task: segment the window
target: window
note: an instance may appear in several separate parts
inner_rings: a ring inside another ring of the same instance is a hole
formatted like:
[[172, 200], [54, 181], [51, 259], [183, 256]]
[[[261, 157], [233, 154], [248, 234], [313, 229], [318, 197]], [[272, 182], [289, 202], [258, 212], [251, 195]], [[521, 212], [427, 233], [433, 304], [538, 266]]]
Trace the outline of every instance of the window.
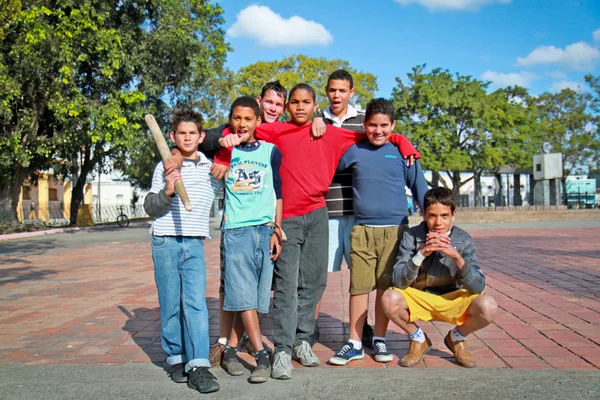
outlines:
[[469, 207], [469, 195], [467, 194], [465, 195], [460, 195], [460, 200], [459, 198], [460, 203], [460, 207]]
[[50, 188], [49, 191], [49, 201], [57, 201], [59, 200], [58, 195], [58, 190], [54, 188]]
[[23, 200], [31, 200], [31, 186], [27, 185], [22, 187], [23, 193]]

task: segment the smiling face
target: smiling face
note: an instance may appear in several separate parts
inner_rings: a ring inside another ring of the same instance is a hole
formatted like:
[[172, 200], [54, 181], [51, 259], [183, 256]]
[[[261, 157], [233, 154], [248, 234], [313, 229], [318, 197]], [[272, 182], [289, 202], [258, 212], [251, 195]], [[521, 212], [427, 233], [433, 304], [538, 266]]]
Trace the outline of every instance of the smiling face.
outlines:
[[368, 140], [375, 146], [381, 146], [389, 142], [389, 139], [395, 126], [395, 120], [393, 123], [387, 114], [376, 113], [369, 117], [369, 119], [364, 121], [365, 130]]
[[297, 125], [303, 125], [309, 122], [312, 116], [316, 110], [317, 106], [313, 98], [314, 94], [307, 90], [299, 88], [293, 91], [290, 95], [288, 106], [288, 110], [292, 122]]
[[278, 94], [273, 90], [267, 90], [264, 95], [257, 98], [262, 114], [262, 118], [263, 122], [268, 123], [272, 123], [276, 121], [281, 115], [285, 109], [285, 100], [283, 96]]
[[199, 132], [196, 123], [192, 122], [182, 122], [178, 124], [175, 132], [171, 132], [170, 137], [179, 149], [185, 158], [196, 159], [198, 156], [197, 152], [198, 146], [204, 139], [204, 132]]
[[242, 143], [246, 142], [255, 141], [254, 134], [256, 129], [260, 124], [261, 118], [256, 116], [255, 110], [250, 107], [238, 106], [231, 111], [230, 123], [233, 133], [238, 135], [242, 139]]
[[330, 111], [339, 118], [345, 115], [347, 111], [350, 98], [353, 98], [354, 90], [348, 80], [337, 79], [333, 79], [329, 81], [326, 91], [330, 104]]

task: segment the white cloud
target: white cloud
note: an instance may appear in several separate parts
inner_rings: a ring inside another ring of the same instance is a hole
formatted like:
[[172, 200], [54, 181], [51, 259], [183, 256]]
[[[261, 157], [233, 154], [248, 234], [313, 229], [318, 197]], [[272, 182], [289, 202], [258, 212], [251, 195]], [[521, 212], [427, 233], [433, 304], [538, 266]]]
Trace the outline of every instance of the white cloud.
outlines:
[[593, 39], [596, 41], [600, 41], [600, 29], [598, 29], [594, 31], [592, 35], [593, 35]]
[[482, 79], [487, 81], [491, 81], [494, 86], [500, 87], [515, 86], [519, 86], [527, 88], [532, 81], [540, 78], [539, 76], [533, 73], [528, 72], [512, 73], [502, 73], [491, 71], [487, 71], [482, 74]]
[[285, 46], [304, 46], [313, 45], [326, 46], [332, 43], [334, 37], [322, 25], [313, 21], [308, 21], [298, 16], [293, 16], [286, 20], [266, 6], [251, 5], [240, 12], [237, 16], [236, 22], [228, 29], [227, 34], [232, 37], [242, 37], [258, 41], [259, 44], [270, 47]]
[[555, 79], [566, 80], [568, 79], [568, 77], [563, 71], [558, 70], [554, 71], [548, 72], [545, 74]]
[[571, 69], [583, 71], [591, 71], [594, 67], [594, 63], [600, 60], [600, 50], [597, 49], [584, 42], [579, 42], [567, 46], [563, 49], [552, 46], [541, 46], [537, 48], [525, 57], [517, 57], [517, 61], [519, 65], [528, 66], [540, 64], [559, 64]]
[[495, 3], [508, 4], [513, 0], [394, 0], [401, 5], [408, 5], [414, 3], [422, 5], [431, 11], [447, 9], [464, 10], [476, 10], [486, 5]]
[[583, 91], [583, 85], [579, 82], [574, 81], [562, 80], [564, 81], [554, 82], [551, 89], [552, 91], [559, 92], [564, 89], [571, 89], [575, 91], [579, 92]]

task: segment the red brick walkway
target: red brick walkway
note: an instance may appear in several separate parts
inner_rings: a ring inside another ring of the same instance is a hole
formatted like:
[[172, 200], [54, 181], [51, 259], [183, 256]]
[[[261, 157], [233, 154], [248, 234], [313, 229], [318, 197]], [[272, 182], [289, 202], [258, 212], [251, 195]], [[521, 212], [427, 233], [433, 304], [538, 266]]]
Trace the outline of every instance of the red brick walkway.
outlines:
[[[149, 244], [111, 242], [98, 244], [74, 251], [48, 246], [43, 250], [31, 242], [32, 254], [25, 258], [13, 258], [0, 255], [0, 363], [53, 364], [121, 363], [165, 360], [159, 338], [159, 317]], [[520, 230], [483, 230], [471, 232], [477, 244], [480, 261], [487, 276], [487, 293], [496, 297], [501, 309], [497, 322], [469, 338], [469, 345], [475, 354], [480, 368], [597, 369], [600, 365], [600, 228], [586, 229]], [[321, 342], [314, 347], [324, 363], [342, 343], [347, 332], [348, 272], [330, 275], [320, 318]], [[423, 368], [458, 368], [442, 341], [450, 326], [442, 323], [422, 324], [433, 343], [435, 350], [426, 355]], [[208, 267], [208, 294], [213, 338], [218, 332], [217, 296], [218, 282], [218, 241], [212, 240], [206, 247]], [[408, 347], [407, 337], [391, 325], [387, 340], [393, 353], [402, 356]], [[397, 359], [385, 365], [374, 362], [371, 356], [351, 363], [347, 367], [368, 368], [399, 368]], [[271, 334], [269, 317], [264, 320], [266, 335]]]

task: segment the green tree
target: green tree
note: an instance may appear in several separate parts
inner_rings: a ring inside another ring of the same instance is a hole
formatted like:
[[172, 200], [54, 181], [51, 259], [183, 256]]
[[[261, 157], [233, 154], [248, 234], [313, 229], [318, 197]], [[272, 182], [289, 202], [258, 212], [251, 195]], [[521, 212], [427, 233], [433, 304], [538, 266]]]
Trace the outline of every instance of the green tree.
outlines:
[[221, 102], [225, 97], [220, 77], [228, 73], [223, 67], [229, 47], [224, 38], [222, 8], [202, 0], [125, 0], [115, 3], [97, 0], [84, 2], [70, 0], [48, 1], [39, 0], [24, 3], [4, 33], [0, 66], [1, 134], [0, 171], [4, 177], [16, 176], [11, 185], [13, 200], [25, 176], [33, 171], [52, 166], [58, 174], [71, 176], [73, 183], [71, 223], [75, 221], [86, 180], [98, 163], [107, 160], [121, 166], [127, 176], [139, 169], [127, 169], [139, 159], [154, 161], [156, 152], [149, 135], [141, 125], [144, 113], [151, 112], [165, 123], [172, 106], [201, 107], [207, 118], [216, 115], [223, 109]]
[[585, 166], [589, 166], [593, 158], [597, 156], [598, 144], [597, 120], [591, 113], [591, 109], [595, 106], [593, 97], [588, 92], [578, 92], [571, 89], [564, 89], [557, 93], [545, 93], [536, 98], [536, 103], [540, 113], [540, 123], [544, 138], [540, 151], [546, 153], [562, 153], [563, 163], [563, 193], [565, 188], [566, 176], [584, 172]]
[[345, 69], [353, 75], [355, 93], [352, 101], [365, 107], [367, 102], [371, 100], [377, 88], [376, 77], [369, 73], [356, 70], [350, 67], [347, 61], [337, 59], [331, 60], [319, 57], [309, 57], [302, 55], [296, 55], [277, 61], [265, 62], [261, 61], [242, 68], [235, 74], [235, 94], [255, 97], [259, 95], [264, 84], [270, 81], [279, 80], [288, 91], [295, 85], [299, 83], [307, 83], [315, 89], [320, 109], [325, 109], [329, 104], [325, 93], [325, 88], [328, 76], [337, 69]]
[[590, 97], [590, 105], [593, 121], [593, 125], [589, 131], [593, 138], [593, 142], [592, 146], [593, 156], [591, 162], [593, 169], [597, 171], [600, 170], [600, 76], [586, 75], [584, 78], [591, 90]]
[[[469, 76], [453, 75], [448, 70], [434, 69], [430, 73], [425, 72], [425, 65], [415, 67], [409, 75], [406, 85], [399, 77], [392, 95], [397, 111], [397, 129], [417, 145], [421, 154], [424, 168], [432, 171], [433, 181], [429, 184], [446, 183], [441, 177], [440, 172], [445, 172], [450, 178], [454, 195], [458, 197], [461, 187], [472, 179], [480, 177], [483, 171], [492, 171], [510, 164], [520, 166], [527, 163], [527, 157], [536, 145], [535, 137], [531, 136], [535, 119], [526, 91], [522, 88], [509, 88], [487, 93], [489, 83], [476, 80]], [[474, 176], [464, 179], [460, 176], [464, 172], [473, 172]]]

